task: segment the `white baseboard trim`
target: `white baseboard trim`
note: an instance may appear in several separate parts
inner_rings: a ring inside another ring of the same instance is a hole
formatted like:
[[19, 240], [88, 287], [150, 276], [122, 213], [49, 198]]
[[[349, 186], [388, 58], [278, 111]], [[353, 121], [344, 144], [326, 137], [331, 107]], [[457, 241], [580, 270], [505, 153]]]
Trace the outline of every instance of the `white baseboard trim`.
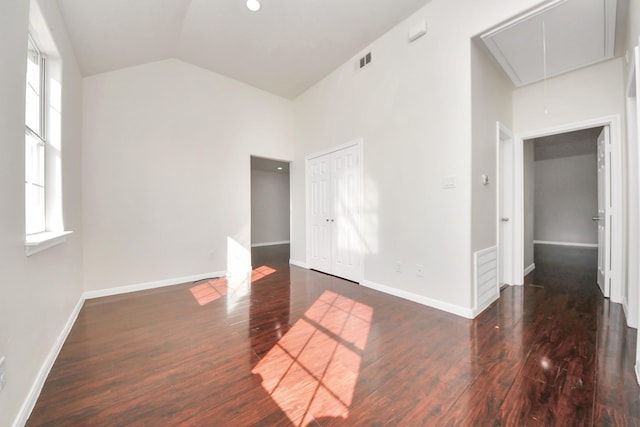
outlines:
[[530, 273], [534, 270], [535, 270], [535, 263], [533, 263], [529, 265], [529, 266], [525, 268], [524, 273], [525, 276]]
[[163, 287], [192, 282], [209, 278], [215, 278], [227, 276], [227, 271], [218, 271], [216, 272], [204, 273], [200, 274], [175, 278], [157, 281], [134, 284], [130, 285], [111, 288], [89, 291], [84, 292], [84, 299], [90, 299], [127, 293]]
[[259, 247], [272, 246], [277, 245], [290, 244], [290, 241], [288, 240], [286, 241], [276, 241], [272, 242], [256, 243], [251, 244], [251, 247]]
[[499, 293], [493, 297], [484, 304], [483, 306], [474, 308], [475, 309], [471, 310], [471, 316], [473, 316], [468, 318], [472, 319], [475, 318], [485, 310], [492, 304], [500, 298], [500, 294]]
[[640, 385], [640, 360], [637, 360], [635, 367], [636, 379], [639, 385]]
[[597, 244], [581, 243], [572, 242], [552, 241], [546, 241], [534, 240], [533, 244], [537, 244], [554, 245], [565, 246], [584, 247], [597, 248], [598, 246]]
[[50, 371], [54, 364], [62, 347], [68, 336], [81, 310], [85, 300], [84, 295], [81, 295], [77, 303], [73, 309], [67, 321], [42, 365], [16, 418], [13, 423], [13, 427], [21, 427], [25, 425], [35, 405]]
[[470, 319], [474, 318], [474, 310], [437, 300], [410, 292], [369, 281], [364, 280], [360, 283], [365, 287], [408, 300], [446, 312]]
[[306, 262], [298, 261], [290, 258], [289, 263], [290, 264], [301, 268], [308, 269], [310, 268]]

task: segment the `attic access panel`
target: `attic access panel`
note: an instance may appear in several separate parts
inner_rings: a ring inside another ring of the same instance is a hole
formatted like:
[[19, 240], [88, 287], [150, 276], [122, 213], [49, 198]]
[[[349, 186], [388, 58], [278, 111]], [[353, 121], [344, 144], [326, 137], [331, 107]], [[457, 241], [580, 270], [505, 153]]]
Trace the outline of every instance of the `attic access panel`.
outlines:
[[499, 26], [480, 36], [490, 51], [517, 87], [545, 79], [544, 64], [545, 60], [544, 47], [546, 43], [546, 77], [551, 77], [614, 57], [615, 26], [616, 20], [616, 0], [556, 0], [542, 7]]

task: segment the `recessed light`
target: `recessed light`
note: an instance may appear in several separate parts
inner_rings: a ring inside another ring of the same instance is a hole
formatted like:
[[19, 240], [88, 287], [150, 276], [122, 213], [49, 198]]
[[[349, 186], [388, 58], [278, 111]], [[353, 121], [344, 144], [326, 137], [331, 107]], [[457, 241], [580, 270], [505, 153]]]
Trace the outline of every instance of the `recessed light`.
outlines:
[[250, 11], [254, 12], [258, 11], [261, 7], [261, 6], [258, 0], [247, 0], [246, 2], [246, 6]]
[[283, 167], [277, 167], [277, 170], [282, 171], [283, 169]]

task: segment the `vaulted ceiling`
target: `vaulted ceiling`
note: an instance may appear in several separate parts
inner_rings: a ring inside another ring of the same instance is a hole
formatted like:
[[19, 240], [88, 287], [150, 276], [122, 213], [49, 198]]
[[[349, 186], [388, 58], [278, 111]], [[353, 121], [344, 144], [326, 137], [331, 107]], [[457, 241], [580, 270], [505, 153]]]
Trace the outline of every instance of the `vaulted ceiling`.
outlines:
[[391, 1], [347, 0], [261, 0], [262, 8], [257, 12], [250, 12], [245, 5], [245, 0], [57, 0], [83, 74], [88, 76], [117, 69], [169, 58], [177, 58], [287, 98], [294, 98], [335, 69], [387, 31], [431, 0], [395, 0]]
[[[177, 58], [275, 94], [293, 99], [355, 55], [376, 39], [431, 0], [261, 0], [262, 8], [257, 12], [248, 11], [244, 0], [57, 0], [83, 74], [87, 76], [168, 58]], [[551, 0], [538, 10], [513, 19], [480, 36], [517, 87], [610, 58], [614, 55], [614, 39], [616, 23], [622, 20], [627, 0]]]

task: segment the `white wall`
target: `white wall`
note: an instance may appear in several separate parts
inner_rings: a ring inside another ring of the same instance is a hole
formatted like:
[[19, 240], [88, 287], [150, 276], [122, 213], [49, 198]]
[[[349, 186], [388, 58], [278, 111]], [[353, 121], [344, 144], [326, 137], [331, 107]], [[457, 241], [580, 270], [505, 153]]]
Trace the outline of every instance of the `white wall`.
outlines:
[[536, 174], [534, 166], [534, 141], [525, 141], [523, 149], [524, 169], [523, 167], [524, 189], [524, 250], [523, 252], [525, 269], [534, 264], [534, 225], [536, 218], [534, 190], [535, 192], [535, 180]]
[[597, 244], [597, 224], [591, 218], [597, 214], [597, 158], [595, 153], [583, 155], [548, 159], [535, 161], [535, 223], [534, 240], [539, 241], [549, 241], [588, 244]]
[[251, 181], [251, 244], [260, 244], [289, 241], [290, 237], [290, 202], [289, 173], [252, 170]]
[[[362, 51], [372, 51], [373, 62], [361, 71], [355, 65], [357, 55], [310, 89], [296, 100], [296, 163], [292, 168], [293, 227], [292, 232], [292, 259], [306, 262], [304, 159], [309, 154], [362, 137], [364, 142], [364, 282], [380, 284], [430, 303], [447, 303], [466, 310], [472, 306], [471, 265], [471, 180], [472, 162], [471, 37], [540, 1], [515, 1], [434, 0]], [[411, 45], [407, 40], [408, 29], [420, 20], [428, 21], [429, 33]], [[455, 176], [457, 188], [448, 190], [441, 188], [444, 176]], [[424, 264], [424, 277], [416, 277], [415, 264]], [[405, 264], [404, 273], [396, 273], [396, 260]]]
[[0, 144], [2, 151], [0, 159], [0, 270], [3, 276], [0, 288], [0, 355], [6, 356], [7, 387], [0, 392], [0, 425], [9, 427], [16, 418], [43, 363], [54, 346], [82, 292], [82, 227], [80, 158], [81, 154], [81, 77], [61, 20], [54, 2], [43, 2], [42, 12], [47, 20], [63, 61], [62, 132], [63, 160], [62, 179], [66, 228], [74, 231], [64, 244], [51, 248], [27, 258], [24, 251], [25, 226], [24, 215], [24, 137], [25, 85], [29, 2], [22, 0], [5, 0], [0, 3], [0, 28], [2, 76], [0, 80]]
[[292, 102], [177, 60], [167, 60], [89, 77], [84, 80], [84, 136], [83, 167], [85, 247], [84, 281], [87, 291], [227, 270], [227, 237], [231, 238], [248, 250], [250, 246], [250, 155], [288, 160], [292, 158]]
[[514, 131], [517, 133], [534, 131], [575, 122], [617, 114], [624, 118], [625, 105], [623, 75], [623, 58], [617, 58], [559, 76], [548, 80], [546, 94], [542, 82], [516, 89], [513, 93], [513, 111]]
[[[471, 46], [472, 110], [472, 174], [471, 178], [472, 198], [472, 253], [496, 245], [496, 199], [497, 195], [496, 134], [496, 122], [499, 121], [508, 128], [512, 128], [512, 98], [511, 94], [514, 87], [509, 79], [490, 57], [488, 52], [473, 42]], [[481, 174], [488, 174], [490, 182], [488, 186], [482, 185]]]

